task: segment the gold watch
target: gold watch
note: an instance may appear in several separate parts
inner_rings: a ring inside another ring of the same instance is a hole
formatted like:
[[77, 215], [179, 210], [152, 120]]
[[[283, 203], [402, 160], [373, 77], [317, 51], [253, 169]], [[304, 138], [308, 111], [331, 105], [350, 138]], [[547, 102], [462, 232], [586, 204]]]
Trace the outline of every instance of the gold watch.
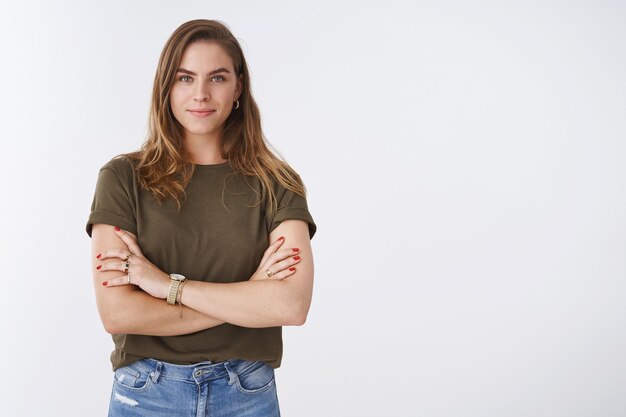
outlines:
[[171, 278], [170, 283], [169, 292], [167, 298], [167, 303], [170, 305], [175, 305], [179, 289], [182, 282], [186, 280], [185, 276], [178, 274], [169, 274], [170, 278]]

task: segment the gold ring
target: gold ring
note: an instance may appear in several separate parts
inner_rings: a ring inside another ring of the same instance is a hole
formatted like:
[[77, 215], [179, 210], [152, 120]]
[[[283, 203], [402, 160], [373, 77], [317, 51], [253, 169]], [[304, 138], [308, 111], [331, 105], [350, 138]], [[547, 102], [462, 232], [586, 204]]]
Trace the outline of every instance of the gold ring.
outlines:
[[270, 271], [269, 267], [266, 271], [266, 273], [269, 279], [270, 278], [275, 274], [274, 273]]
[[124, 272], [125, 274], [128, 273], [129, 268], [129, 264], [130, 263], [126, 262]]
[[128, 284], [132, 283], [131, 282], [131, 278], [129, 274], [128, 276]]
[[125, 260], [126, 261], [128, 261], [132, 255], [130, 252], [126, 257]]

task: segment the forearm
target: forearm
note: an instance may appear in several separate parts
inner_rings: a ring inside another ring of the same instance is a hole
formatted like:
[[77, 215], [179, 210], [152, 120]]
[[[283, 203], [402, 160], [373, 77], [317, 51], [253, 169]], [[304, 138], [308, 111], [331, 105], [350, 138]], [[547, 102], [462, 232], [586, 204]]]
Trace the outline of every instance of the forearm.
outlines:
[[184, 287], [181, 299], [182, 304], [208, 316], [239, 326], [251, 328], [258, 328], [288, 325], [300, 325], [299, 306], [286, 280], [260, 280], [231, 283], [216, 283], [188, 280]]
[[305, 222], [300, 220], [284, 220], [274, 231], [270, 241], [275, 241], [280, 236], [293, 243], [299, 250], [300, 259], [297, 271], [292, 275], [280, 280], [268, 279], [251, 279], [247, 281], [231, 283], [220, 283], [197, 281], [192, 278], [183, 287], [181, 303], [207, 315], [241, 327], [258, 328], [281, 326], [299, 326], [304, 324], [311, 302], [313, 282], [313, 257], [311, 249], [308, 228]]
[[[270, 239], [274, 243], [293, 239], [303, 259], [298, 262], [299, 268], [297, 272], [281, 279], [268, 279], [254, 275], [247, 281], [231, 283], [219, 283], [198, 281], [191, 279], [186, 282], [182, 292], [183, 318], [179, 317], [179, 306], [170, 306], [162, 299], [167, 296], [170, 278], [145, 258], [135, 240], [126, 232], [100, 224], [94, 225], [93, 263], [96, 297], [101, 318], [106, 330], [110, 333], [141, 334], [159, 336], [188, 334], [227, 323], [250, 328], [260, 328], [304, 324], [311, 299], [313, 272], [313, 263], [307, 224], [300, 220], [284, 220], [272, 233], [276, 235]], [[134, 274], [135, 279], [131, 286], [130, 275], [120, 277], [114, 268], [100, 270], [100, 265], [96, 265], [101, 253], [110, 244], [111, 255], [106, 255], [102, 259], [113, 258], [128, 259], [128, 250], [137, 256], [140, 275]], [[281, 259], [267, 258], [265, 268], [282, 260], [282, 268], [293, 264], [284, 264], [285, 253]], [[268, 251], [276, 252], [277, 247], [268, 246]], [[126, 249], [120, 248], [119, 237]], [[280, 234], [288, 237], [284, 239], [277, 239]], [[287, 252], [292, 256], [295, 248]], [[141, 292], [134, 285], [141, 287]]]
[[180, 305], [173, 306], [167, 304], [165, 300], [155, 298], [138, 289], [127, 288], [111, 288], [107, 291], [120, 291], [119, 295], [112, 297], [107, 306], [101, 309], [101, 317], [106, 330], [112, 334], [122, 333], [127, 334], [139, 334], [157, 336], [170, 336], [187, 334], [203, 330], [224, 324], [225, 321], [207, 315], [183, 305], [182, 318], [180, 316]]

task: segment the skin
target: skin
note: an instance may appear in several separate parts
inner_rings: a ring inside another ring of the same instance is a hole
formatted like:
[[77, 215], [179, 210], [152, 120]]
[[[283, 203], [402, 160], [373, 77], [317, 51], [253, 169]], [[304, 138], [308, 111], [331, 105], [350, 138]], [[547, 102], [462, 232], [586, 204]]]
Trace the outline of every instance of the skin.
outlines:
[[[248, 281], [232, 283], [218, 283], [204, 282], [196, 277], [188, 277], [181, 297], [183, 317], [179, 316], [179, 306], [173, 307], [165, 302], [170, 284], [168, 273], [159, 269], [143, 255], [134, 234], [110, 225], [94, 224], [92, 232], [92, 255], [94, 283], [99, 314], [107, 332], [154, 335], [177, 335], [190, 333], [226, 323], [230, 323], [244, 327], [267, 327], [304, 324], [311, 304], [314, 271], [313, 258], [307, 223], [302, 220], [289, 219], [284, 221], [269, 234], [268, 247], [258, 268]], [[197, 164], [213, 164], [226, 162], [221, 156], [220, 143], [224, 122], [233, 109], [233, 101], [241, 95], [241, 78], [235, 78], [232, 61], [219, 45], [202, 41], [188, 46], [179, 65], [197, 75], [179, 73], [170, 94], [173, 113], [184, 129], [184, 146]], [[209, 108], [217, 111], [207, 118], [198, 118], [190, 114], [188, 109]], [[123, 273], [127, 255], [131, 253], [128, 275]], [[211, 71], [224, 67], [228, 72], [208, 75]], [[274, 273], [270, 279], [265, 272], [268, 268]]]
[[[191, 71], [197, 75], [178, 72], [170, 93], [170, 104], [175, 117], [183, 127], [185, 147], [190, 153], [194, 162], [205, 165], [226, 162], [221, 156], [219, 145], [224, 123], [232, 111], [235, 101], [241, 95], [242, 83], [242, 76], [236, 77], [231, 58], [218, 44], [204, 41], [200, 41], [189, 45], [183, 54], [179, 68]], [[215, 109], [216, 113], [204, 118], [200, 118], [189, 112], [193, 109]], [[211, 72], [224, 67], [222, 72], [210, 74]]]

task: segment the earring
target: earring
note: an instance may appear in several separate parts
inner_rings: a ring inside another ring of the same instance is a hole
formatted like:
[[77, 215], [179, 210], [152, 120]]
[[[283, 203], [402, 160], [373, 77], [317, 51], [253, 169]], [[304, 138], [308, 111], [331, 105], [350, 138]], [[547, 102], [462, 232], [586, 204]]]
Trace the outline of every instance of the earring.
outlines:
[[235, 110], [239, 108], [239, 101], [238, 99], [234, 102], [236, 103], [236, 107], [234, 108]]

